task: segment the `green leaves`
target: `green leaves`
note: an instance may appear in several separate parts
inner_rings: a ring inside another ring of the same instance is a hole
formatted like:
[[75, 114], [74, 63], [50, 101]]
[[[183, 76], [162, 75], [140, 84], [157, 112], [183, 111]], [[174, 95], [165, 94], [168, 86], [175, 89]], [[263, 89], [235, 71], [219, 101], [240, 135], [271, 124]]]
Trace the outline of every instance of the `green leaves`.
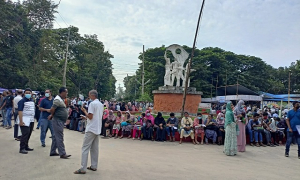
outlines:
[[[196, 48], [191, 68], [197, 70], [191, 74], [191, 87], [196, 87], [198, 91], [203, 91], [203, 97], [208, 97], [216, 95], [216, 86], [218, 87], [228, 85], [233, 85], [238, 83], [254, 91], [262, 91], [276, 94], [281, 93], [288, 93], [288, 78], [289, 70], [291, 70], [291, 92], [293, 93], [299, 92], [300, 87], [298, 79], [300, 72], [300, 61], [293, 62], [290, 67], [281, 67], [277, 69], [267, 64], [261, 59], [254, 56], [240, 55], [218, 48], [208, 47], [200, 50]], [[145, 92], [149, 94], [152, 98], [152, 91], [155, 90], [164, 85], [165, 61], [163, 56], [165, 51], [165, 46], [148, 49], [145, 52], [145, 79], [151, 79], [151, 82], [145, 86]], [[135, 82], [124, 78], [124, 84], [126, 88], [126, 94], [132, 94]], [[142, 67], [140, 66], [135, 75], [127, 78], [132, 79], [136, 78], [140, 81]], [[192, 48], [185, 46], [182, 47], [189, 53], [191, 53]], [[137, 84], [139, 89], [138, 94], [140, 94], [141, 85]], [[142, 55], [138, 57], [141, 59]]]
[[[62, 84], [62, 72], [65, 60], [68, 29], [52, 29], [54, 17], [55, 18], [54, 14], [58, 5], [49, 0], [36, 0], [16, 2], [0, 0], [0, 15], [1, 19], [0, 24], [0, 86], [11, 89], [29, 87], [35, 90], [44, 90], [50, 87], [55, 94], [57, 90]], [[70, 37], [67, 72], [67, 85], [70, 95], [77, 95], [81, 93], [87, 96], [89, 90], [94, 89], [98, 90], [101, 98], [109, 99], [115, 95], [115, 84], [116, 80], [112, 74], [112, 65], [110, 59], [114, 57], [105, 50], [102, 42], [98, 40], [97, 35], [86, 35], [82, 36], [77, 32], [80, 30], [76, 27], [70, 27]]]

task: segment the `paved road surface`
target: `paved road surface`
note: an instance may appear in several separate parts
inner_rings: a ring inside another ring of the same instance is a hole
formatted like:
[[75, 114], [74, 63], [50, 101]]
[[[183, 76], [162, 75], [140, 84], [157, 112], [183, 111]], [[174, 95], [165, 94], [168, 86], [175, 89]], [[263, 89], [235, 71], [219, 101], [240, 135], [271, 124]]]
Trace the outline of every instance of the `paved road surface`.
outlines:
[[300, 180], [300, 159], [297, 158], [296, 146], [292, 146], [289, 158], [284, 157], [284, 147], [262, 147], [260, 148], [247, 146], [247, 152], [241, 153], [234, 157], [227, 157], [222, 152], [222, 147], [211, 145], [194, 145], [187, 143], [182, 144], [166, 142], [135, 141], [126, 139], [100, 139], [100, 151], [98, 171], [94, 172], [89, 171], [84, 175], [75, 175], [72, 173], [80, 167], [81, 147], [84, 135], [78, 132], [65, 130], [65, 143], [67, 153], [72, 155], [71, 159], [66, 160], [48, 156], [51, 143], [50, 134], [47, 135], [46, 144], [46, 148], [42, 148], [39, 140], [40, 130], [35, 129], [30, 140], [30, 147], [35, 150], [26, 155], [18, 153], [19, 147], [19, 143], [13, 139], [13, 129], [7, 130], [0, 127], [0, 141], [1, 145], [0, 166], [0, 179], [3, 180], [35, 179], [40, 180], [75, 180], [79, 179], [104, 180], [178, 180], [200, 179], [219, 180], [241, 180], [270, 179], [275, 180], [277, 179]]

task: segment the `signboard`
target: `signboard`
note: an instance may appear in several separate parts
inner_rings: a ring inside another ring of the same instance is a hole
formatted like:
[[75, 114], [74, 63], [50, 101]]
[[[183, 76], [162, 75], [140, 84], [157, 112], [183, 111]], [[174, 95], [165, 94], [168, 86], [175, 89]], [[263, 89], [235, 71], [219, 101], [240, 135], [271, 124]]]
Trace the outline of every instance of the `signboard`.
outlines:
[[226, 97], [224, 96], [219, 96], [219, 102], [221, 103], [225, 103], [226, 99]]
[[209, 114], [211, 109], [211, 103], [199, 103], [198, 110], [198, 112], [203, 113]]
[[211, 103], [199, 103], [199, 107], [197, 108], [206, 109], [210, 109], [211, 107]]

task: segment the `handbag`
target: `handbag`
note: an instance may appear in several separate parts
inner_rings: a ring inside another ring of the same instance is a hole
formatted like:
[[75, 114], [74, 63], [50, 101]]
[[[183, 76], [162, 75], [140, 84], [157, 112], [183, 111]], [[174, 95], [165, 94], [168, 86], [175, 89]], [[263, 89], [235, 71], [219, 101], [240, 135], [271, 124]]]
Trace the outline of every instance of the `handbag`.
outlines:
[[121, 125], [121, 127], [126, 126], [129, 124], [126, 122], [122, 122]]

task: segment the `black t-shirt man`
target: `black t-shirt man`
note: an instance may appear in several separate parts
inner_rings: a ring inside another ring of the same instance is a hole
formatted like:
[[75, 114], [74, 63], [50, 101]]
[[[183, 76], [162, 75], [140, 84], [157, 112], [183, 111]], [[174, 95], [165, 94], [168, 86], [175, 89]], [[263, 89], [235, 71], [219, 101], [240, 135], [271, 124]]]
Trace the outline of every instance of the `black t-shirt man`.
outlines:
[[7, 96], [6, 99], [6, 106], [5, 104], [6, 108], [12, 108], [13, 106], [13, 102], [14, 96], [11, 94]]

